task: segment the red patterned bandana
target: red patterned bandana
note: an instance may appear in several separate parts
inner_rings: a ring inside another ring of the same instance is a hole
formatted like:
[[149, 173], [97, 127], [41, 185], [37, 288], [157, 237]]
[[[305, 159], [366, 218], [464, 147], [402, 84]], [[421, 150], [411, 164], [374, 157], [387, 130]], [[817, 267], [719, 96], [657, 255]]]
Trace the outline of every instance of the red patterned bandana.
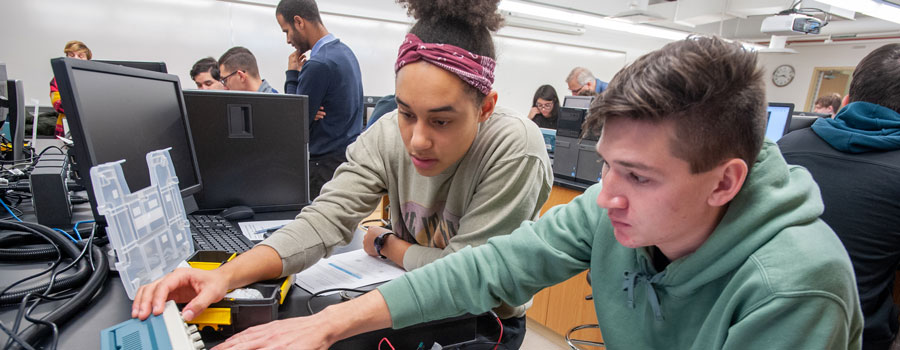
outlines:
[[489, 57], [474, 54], [456, 46], [445, 44], [425, 43], [414, 34], [408, 33], [404, 41], [399, 48], [398, 58], [395, 67], [395, 73], [405, 65], [421, 60], [428, 62], [457, 75], [464, 81], [486, 95], [490, 93], [494, 77], [495, 61]]

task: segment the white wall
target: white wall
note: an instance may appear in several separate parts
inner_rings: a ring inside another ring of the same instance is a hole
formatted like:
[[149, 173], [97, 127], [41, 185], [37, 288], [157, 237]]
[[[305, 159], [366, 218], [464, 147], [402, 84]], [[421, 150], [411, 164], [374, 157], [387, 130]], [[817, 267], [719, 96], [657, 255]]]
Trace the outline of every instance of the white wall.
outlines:
[[[37, 98], [41, 105], [49, 105], [49, 82], [53, 76], [48, 60], [63, 55], [63, 46], [69, 40], [82, 40], [92, 49], [95, 59], [165, 61], [170, 73], [180, 76], [183, 88], [194, 88], [188, 72], [197, 59], [207, 56], [217, 57], [230, 47], [238, 45], [246, 47], [256, 54], [262, 76], [278, 89], [282, 90], [287, 57], [292, 52], [275, 19], [274, 7], [213, 0], [33, 0], [0, 2], [0, 10], [8, 28], [17, 28], [16, 33], [0, 35], [0, 61], [6, 62], [9, 78], [25, 81], [27, 105]], [[607, 81], [628, 62], [669, 42], [664, 40], [589, 29], [587, 35], [575, 36], [515, 28], [505, 28], [495, 38], [498, 54], [495, 89], [501, 93], [500, 103], [524, 113], [528, 110], [534, 92], [539, 85], [551, 83], [561, 96], [568, 94], [564, 78], [574, 66], [581, 65], [593, 70], [596, 76]], [[351, 47], [359, 58], [365, 95], [383, 95], [393, 92], [393, 66], [398, 46], [409, 27], [405, 10], [391, 0], [333, 0], [318, 2], [327, 28]]]
[[[804, 110], [815, 67], [855, 67], [861, 59], [875, 49], [885, 44], [887, 42], [862, 42], [860, 43], [805, 46], [789, 46], [799, 53], [796, 54], [780, 54], [764, 53], [759, 55], [759, 64], [764, 67], [767, 93], [767, 101], [791, 103], [795, 104], [795, 110]], [[783, 64], [792, 65], [795, 69], [796, 74], [792, 82], [784, 87], [776, 87], [771, 79], [774, 69]]]

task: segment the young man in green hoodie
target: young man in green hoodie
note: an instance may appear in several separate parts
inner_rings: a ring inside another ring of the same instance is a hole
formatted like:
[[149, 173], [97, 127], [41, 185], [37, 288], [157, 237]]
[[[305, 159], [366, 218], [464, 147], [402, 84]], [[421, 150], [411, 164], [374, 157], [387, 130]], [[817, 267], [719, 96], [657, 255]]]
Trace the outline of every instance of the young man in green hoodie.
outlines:
[[861, 304], [865, 319], [865, 329], [863, 333], [863, 348], [867, 350], [887, 350], [893, 341], [900, 350], [900, 339], [896, 339], [898, 330], [898, 308], [892, 299], [895, 274], [900, 265], [900, 157], [900, 56], [900, 43], [885, 45], [873, 51], [860, 62], [853, 74], [849, 92], [849, 103], [832, 119], [819, 119], [809, 128], [790, 133], [777, 142], [787, 162], [807, 168], [820, 187], [825, 208], [821, 218], [835, 231], [849, 253], [856, 275]]
[[754, 54], [718, 38], [692, 37], [646, 55], [618, 73], [592, 111], [591, 126], [604, 124], [597, 149], [605, 161], [601, 182], [568, 204], [551, 209], [536, 222], [525, 222], [510, 235], [496, 236], [480, 247], [466, 248], [398, 278], [353, 301], [331, 306], [314, 316], [277, 321], [272, 325], [248, 329], [220, 346], [266, 346], [271, 337], [293, 337], [292, 348], [325, 349], [338, 339], [387, 326], [398, 328], [468, 312], [481, 313], [504, 302], [515, 305], [525, 302], [535, 293], [590, 268], [595, 308], [608, 349], [860, 349], [862, 319], [850, 260], [833, 231], [818, 218], [823, 209], [818, 189], [805, 169], [787, 166], [774, 143], [763, 140], [765, 119], [763, 78]]

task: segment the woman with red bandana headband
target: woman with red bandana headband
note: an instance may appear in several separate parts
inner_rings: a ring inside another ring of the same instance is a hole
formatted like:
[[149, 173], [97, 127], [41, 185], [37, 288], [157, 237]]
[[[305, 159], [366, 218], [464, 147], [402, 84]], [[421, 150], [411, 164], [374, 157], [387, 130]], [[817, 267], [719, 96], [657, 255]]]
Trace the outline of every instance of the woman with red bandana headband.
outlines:
[[[139, 290], [133, 306], [133, 317], [145, 318], [161, 312], [166, 298], [188, 303], [182, 312], [188, 320], [224, 295], [226, 290], [260, 280], [290, 275], [311, 266], [335, 246], [348, 243], [357, 224], [375, 209], [382, 195], [389, 195], [392, 231], [377, 227], [369, 228], [362, 245], [368, 254], [388, 259], [410, 271], [466, 247], [484, 244], [492, 236], [508, 234], [524, 221], [536, 219], [552, 185], [552, 172], [541, 134], [534, 122], [497, 105], [498, 93], [493, 90], [495, 56], [491, 32], [498, 29], [502, 21], [497, 9], [498, 0], [434, 1], [401, 1], [417, 21], [400, 46], [395, 66], [397, 110], [382, 117], [348, 147], [347, 162], [340, 166], [314, 202], [302, 210], [295, 220], [249, 251], [215, 271], [179, 270]], [[232, 338], [221, 346], [296, 346], [305, 333], [290, 329], [290, 319], [279, 325], [251, 329]], [[518, 348], [525, 333], [524, 306], [499, 305], [495, 310], [503, 321], [503, 343], [510, 349]], [[500, 331], [495, 322], [478, 326], [485, 341], [497, 341]], [[274, 337], [272, 331], [285, 329]]]

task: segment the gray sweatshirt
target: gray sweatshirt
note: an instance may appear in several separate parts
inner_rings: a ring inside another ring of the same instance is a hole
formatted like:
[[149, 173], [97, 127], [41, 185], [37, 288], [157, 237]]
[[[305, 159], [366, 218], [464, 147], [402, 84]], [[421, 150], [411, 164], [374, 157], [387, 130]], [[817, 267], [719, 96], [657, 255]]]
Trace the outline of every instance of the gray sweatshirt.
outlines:
[[[404, 146], [399, 131], [396, 111], [385, 116], [364, 132], [347, 150], [347, 162], [341, 165], [313, 203], [302, 210], [295, 220], [261, 243], [275, 249], [282, 258], [284, 276], [304, 270], [329, 253], [335, 245], [348, 244], [358, 223], [376, 208], [382, 196], [388, 194], [390, 203], [389, 212], [394, 232], [401, 238], [414, 244], [404, 253], [403, 268], [413, 270], [465, 247], [482, 245], [491, 237], [510, 233], [524, 221], [536, 219], [552, 185], [552, 171], [541, 133], [535, 124], [507, 109], [498, 107], [492, 116], [480, 126], [475, 140], [462, 159], [437, 176], [425, 177], [417, 173]], [[498, 310], [501, 316], [522, 316], [524, 307], [516, 310]]]

